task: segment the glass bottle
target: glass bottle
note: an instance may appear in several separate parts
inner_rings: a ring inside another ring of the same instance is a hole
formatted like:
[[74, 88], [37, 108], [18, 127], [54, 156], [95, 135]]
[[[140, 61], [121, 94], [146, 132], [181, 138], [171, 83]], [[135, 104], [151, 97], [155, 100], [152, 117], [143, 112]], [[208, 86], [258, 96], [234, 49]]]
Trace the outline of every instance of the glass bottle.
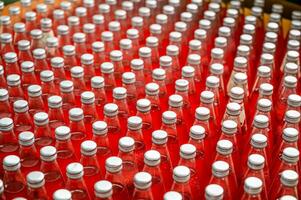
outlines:
[[96, 39], [99, 40], [101, 39], [101, 34], [104, 30], [105, 32], [105, 23], [104, 16], [100, 14], [95, 14], [94, 16], [93, 14], [92, 21], [95, 26], [95, 31]]
[[251, 137], [250, 146], [245, 148], [244, 152], [248, 152], [242, 157], [242, 163], [247, 163], [248, 157], [252, 154], [258, 154], [264, 157], [265, 161], [264, 166], [264, 172], [266, 176], [268, 175], [270, 170], [269, 170], [272, 161], [270, 156], [271, 156], [270, 152], [267, 151], [268, 145], [267, 140], [268, 140], [266, 136], [262, 134], [258, 133], [256, 134], [255, 134]]
[[146, 77], [145, 76], [147, 82], [148, 81], [149, 81], [151, 77], [151, 73], [153, 68], [153, 66], [157, 66], [152, 62], [152, 49], [148, 47], [141, 47], [141, 49], [140, 47], [138, 51], [139, 57], [142, 61], [143, 59], [144, 67], [144, 73]]
[[13, 45], [12, 35], [9, 33], [2, 33], [0, 36], [0, 40], [2, 44], [1, 47], [1, 51], [2, 55], [1, 57], [3, 57], [3, 55], [4, 55], [9, 52], [15, 52], [15, 49]]
[[92, 50], [91, 46], [92, 48], [92, 43], [96, 41], [95, 30], [95, 25], [91, 23], [87, 23], [83, 25], [83, 33], [87, 34], [86, 35], [86, 43], [88, 50], [92, 51], [90, 50]]
[[[210, 65], [210, 69], [209, 71], [210, 77], [215, 77], [217, 77], [213, 79], [213, 80], [215, 79], [216, 81], [219, 80], [219, 85], [218, 89], [220, 98], [221, 105], [225, 104], [224, 103], [223, 100], [226, 95], [227, 92], [225, 84], [226, 84], [226, 82], [224, 76], [224, 66], [222, 64], [218, 63], [213, 63], [215, 64]], [[208, 85], [207, 87], [207, 83], [208, 77], [206, 80], [206, 87], [209, 88], [213, 87], [213, 85], [209, 87]], [[209, 83], [211, 83], [210, 81], [212, 81], [211, 78], [208, 80], [210, 80]], [[217, 78], [219, 79], [216, 79]]]
[[95, 76], [91, 78], [91, 91], [94, 93], [95, 97], [95, 101], [97, 108], [101, 111], [100, 113], [102, 114], [103, 105], [107, 102], [107, 98], [104, 87], [105, 85], [104, 81], [105, 81], [103, 77], [99, 76]]
[[43, 32], [39, 29], [35, 29], [31, 31], [30, 30], [31, 42], [31, 49], [32, 51], [36, 49], [45, 48], [45, 44], [43, 40], [42, 41], [43, 36]]
[[249, 116], [249, 110], [247, 110], [245, 109], [247, 105], [246, 104], [244, 96], [245, 96], [244, 91], [242, 88], [238, 87], [232, 87], [229, 93], [229, 102], [235, 102], [239, 104], [240, 104], [241, 108], [240, 119], [241, 124], [247, 124], [247, 116]]
[[166, 80], [165, 82], [166, 78], [166, 71], [164, 69], [160, 68], [157, 68], [152, 71], [152, 76], [153, 82], [159, 85], [159, 96], [162, 100], [162, 101], [166, 102], [167, 93]]
[[186, 35], [187, 35], [187, 29], [188, 27], [186, 23], [181, 21], [177, 21], [177, 23], [176, 21], [174, 25], [175, 27], [175, 31], [181, 33], [182, 35], [181, 42], [182, 40], [182, 45], [184, 45], [187, 49], [188, 38], [184, 37], [183, 36]]
[[40, 23], [41, 29], [43, 33], [42, 39], [41, 39], [44, 45], [46, 45], [46, 47], [51, 49], [49, 52], [47, 49], [47, 57], [52, 55], [53, 56], [57, 49], [58, 43], [57, 37], [56, 39], [54, 36], [54, 31], [57, 31], [57, 26], [58, 26], [55, 21], [56, 21], [54, 18], [54, 25], [53, 27], [52, 19], [48, 18], [42, 18], [40, 21]]
[[96, 141], [97, 147], [97, 158], [99, 162], [101, 165], [101, 174], [105, 174], [105, 168], [103, 164], [108, 157], [112, 154], [112, 151], [109, 143], [108, 134], [107, 136], [108, 131], [108, 127], [106, 122], [102, 121], [97, 121], [92, 124], [92, 134], [93, 132], [92, 139], [95, 143]]
[[179, 192], [182, 195], [183, 199], [183, 200], [187, 200], [192, 199], [194, 198], [192, 192], [191, 193], [190, 180], [190, 171], [188, 167], [182, 166], [176, 166], [173, 170], [173, 178], [174, 180], [171, 189], [173, 191]]
[[281, 134], [284, 128], [290, 127], [292, 128], [296, 128], [299, 132], [300, 128], [299, 126], [300, 118], [300, 112], [295, 110], [287, 110], [284, 115], [284, 118], [282, 122], [281, 121], [279, 126], [278, 124], [276, 135], [276, 141], [281, 141], [280, 138], [281, 138]]
[[57, 30], [58, 45], [60, 52], [64, 52], [62, 51], [64, 46], [67, 45], [71, 45], [71, 41], [70, 30], [68, 26], [64, 25], [60, 25], [58, 26], [56, 32]]
[[1, 24], [1, 29], [2, 33], [11, 33], [11, 34], [13, 33], [13, 29], [12, 24], [14, 23], [11, 23], [11, 18], [10, 16], [2, 15], [1, 16], [0, 20]]
[[182, 74], [181, 72], [182, 77], [180, 78], [187, 80], [189, 83], [189, 93], [190, 97], [191, 95], [195, 95], [196, 93], [196, 87], [195, 78], [194, 78], [196, 74], [195, 73], [195, 69], [193, 67], [189, 66], [183, 66], [182, 69]]
[[158, 38], [153, 36], [149, 36], [146, 40], [146, 47], [150, 48], [151, 52], [151, 58], [153, 66], [158, 66], [159, 64], [159, 49], [158, 51], [159, 42]]
[[16, 135], [14, 131], [14, 123], [12, 119], [7, 117], [4, 117], [0, 119], [0, 129], [2, 137], [0, 142], [1, 146], [0, 150], [3, 155], [8, 155], [14, 153], [18, 154], [17, 153], [19, 146]]
[[33, 54], [35, 66], [35, 71], [38, 75], [41, 71], [45, 70], [49, 70], [50, 68], [47, 62], [46, 57], [46, 53], [45, 49], [39, 48], [37, 48], [33, 50]]
[[45, 186], [44, 187], [45, 183], [44, 175], [42, 172], [38, 171], [33, 171], [29, 173], [26, 178], [27, 180], [28, 191], [27, 192], [28, 198], [33, 199], [42, 199], [46, 200], [50, 198], [47, 196], [47, 192]]
[[297, 82], [298, 82], [296, 77], [292, 76], [285, 76], [284, 79], [283, 85], [279, 87], [278, 92], [278, 97], [279, 97], [276, 102], [276, 116], [278, 115], [283, 116], [282, 112], [283, 113], [285, 112], [287, 105], [288, 96], [291, 94], [296, 94]]
[[57, 161], [57, 151], [55, 147], [51, 146], [45, 146], [40, 149], [40, 158], [41, 160], [40, 171], [44, 173], [45, 177], [45, 185], [48, 195], [52, 195], [57, 189], [64, 187], [65, 182], [63, 178], [63, 176], [61, 170]]
[[69, 110], [69, 125], [71, 132], [71, 140], [75, 148], [75, 149], [79, 149], [81, 144], [87, 136], [86, 127], [85, 128], [84, 117], [84, 111], [80, 108], [73, 108]]
[[87, 85], [91, 84], [90, 83], [90, 79], [94, 76], [95, 76], [95, 71], [93, 63], [94, 63], [94, 56], [92, 54], [84, 53], [81, 57], [81, 64], [84, 70], [84, 79]]
[[152, 185], [151, 187], [154, 199], [161, 199], [166, 190], [165, 189], [164, 181], [162, 173], [160, 166], [161, 162], [161, 155], [158, 151], [154, 150], [149, 150], [144, 153], [144, 166], [142, 171], [149, 173], [152, 177]]
[[114, 50], [114, 42], [113, 44], [114, 37], [113, 33], [109, 31], [105, 31], [101, 33], [101, 40], [104, 44], [106, 61], [109, 61], [110, 55], [109, 57], [109, 53], [113, 50]]
[[97, 71], [94, 73], [97, 73], [100, 68], [101, 65], [104, 61], [105, 63], [105, 54], [104, 43], [99, 41], [97, 41], [92, 43], [92, 50], [94, 58], [94, 69]]
[[97, 182], [96, 182], [94, 186], [94, 199], [97, 200], [112, 200], [113, 190], [113, 186], [111, 182], [105, 180], [101, 180]]
[[121, 123], [127, 123], [125, 122], [129, 114], [129, 109], [127, 99], [127, 90], [125, 88], [121, 87], [115, 87], [113, 90], [113, 104], [114, 102], [117, 106], [118, 104], [118, 115], [120, 118]]
[[250, 199], [259, 200], [263, 199], [262, 194], [262, 189], [263, 183], [261, 179], [253, 176], [248, 176], [244, 181], [244, 192], [241, 198], [244, 199]]
[[271, 187], [276, 186], [274, 187], [278, 187], [281, 173], [285, 170], [293, 170], [299, 173], [299, 169], [298, 165], [299, 161], [299, 150], [293, 147], [286, 147], [283, 151], [281, 157], [276, 157], [273, 164], [273, 168], [271, 170], [271, 177], [273, 177]]
[[140, 34], [139, 30], [135, 28], [131, 28], [127, 30], [126, 33], [126, 37], [131, 40], [133, 51], [135, 56], [136, 54], [137, 56], [139, 45], [139, 38], [141, 37]]
[[237, 190], [233, 184], [234, 183], [230, 181], [229, 174], [229, 165], [227, 162], [223, 161], [215, 161], [212, 165], [212, 175], [210, 179], [209, 184], [217, 184], [221, 186], [224, 190], [224, 199], [232, 199], [238, 193], [233, 193], [231, 192]]
[[56, 30], [59, 25], [64, 25], [66, 22], [64, 10], [58, 9], [54, 9], [52, 13], [53, 17], [53, 22], [54, 30]]
[[178, 163], [179, 157], [178, 153], [173, 151], [173, 149], [179, 149], [178, 132], [177, 134], [176, 124], [177, 116], [176, 118], [176, 113], [172, 111], [166, 111], [162, 113], [162, 122], [161, 129], [167, 132], [168, 136], [167, 147], [168, 145], [169, 152], [173, 152], [170, 154], [173, 165], [177, 165], [175, 164]]
[[9, 95], [7, 90], [5, 89], [0, 89], [0, 119], [6, 117], [12, 117], [12, 108], [9, 102]]
[[60, 163], [63, 175], [65, 173], [66, 167], [70, 162], [73, 162], [77, 160], [75, 153], [74, 148], [72, 144], [71, 139], [70, 128], [66, 126], [58, 126], [55, 130], [55, 139], [56, 139], [55, 143], [55, 147], [57, 150], [57, 159], [58, 163]]
[[106, 23], [106, 26], [108, 22], [111, 21], [111, 9], [110, 5], [107, 4], [107, 3], [103, 3], [98, 5], [99, 12], [102, 16], [103, 14], [104, 19]]
[[29, 61], [33, 62], [34, 61], [32, 53], [30, 50], [30, 41], [28, 40], [21, 40], [17, 43], [18, 45], [18, 53], [19, 51], [18, 56], [20, 64], [21, 63], [25, 61]]
[[75, 16], [69, 16], [67, 20], [67, 23], [70, 29], [70, 34], [72, 38], [74, 34], [80, 32], [81, 32], [80, 23], [79, 17]]
[[179, 52], [179, 47], [175, 45], [168, 45], [166, 48], [166, 53], [168, 57], [169, 55], [172, 59], [172, 68], [171, 66], [172, 70], [172, 74], [176, 77], [172, 78], [175, 80], [179, 78], [180, 78], [180, 69]]
[[75, 162], [68, 164], [67, 169], [67, 173], [66, 188], [70, 191], [72, 195], [72, 199], [90, 199], [88, 191], [87, 186], [83, 177], [84, 175], [84, 168], [82, 164]]
[[[126, 11], [121, 9], [117, 9], [115, 4], [114, 7], [112, 4], [110, 5], [111, 7], [114, 11], [114, 20], [118, 21], [121, 25], [121, 30], [126, 30], [127, 27], [128, 29], [129, 23], [128, 25], [127, 15]], [[115, 6], [115, 10], [114, 8]]]
[[[87, 48], [85, 44], [86, 44], [86, 35], [84, 33], [78, 32], [73, 34], [73, 38], [75, 49], [75, 50], [77, 53], [76, 55], [77, 59], [81, 59], [81, 56], [86, 53], [87, 53]], [[90, 64], [91, 64], [90, 60], [89, 63]], [[89, 58], [87, 59], [90, 59], [90, 55]]]
[[35, 144], [39, 150], [42, 146], [47, 146], [53, 144], [54, 140], [49, 124], [49, 121], [48, 114], [44, 112], [38, 112], [33, 115], [34, 120], [34, 126], [35, 140]]
[[114, 48], [117, 48], [119, 44], [118, 43], [118, 42], [121, 38], [121, 24], [117, 21], [110, 21], [108, 24], [108, 29], [112, 34], [113, 32], [113, 37], [115, 41], [113, 41]]
[[134, 17], [129, 18], [131, 17], [128, 18], [131, 19], [131, 24], [134, 29], [138, 30], [139, 34], [139, 41], [140, 45], [142, 43], [144, 39], [146, 34], [144, 32], [144, 26], [145, 22], [142, 17], [138, 16], [134, 16]]
[[217, 112], [218, 112], [214, 105], [215, 98], [214, 97], [214, 93], [210, 91], [205, 90], [201, 92], [200, 97], [200, 105], [201, 107], [205, 107], [209, 109], [210, 111], [210, 119], [213, 120], [214, 124], [217, 129], [218, 125], [218, 121], [220, 118]]
[[78, 66], [73, 66], [70, 71], [71, 73], [71, 79], [74, 85], [74, 94], [76, 98], [79, 98], [82, 92], [86, 90], [86, 85], [84, 79], [84, 69], [82, 67]]
[[[24, 23], [22, 23], [18, 22], [20, 23], [15, 23], [14, 26], [14, 33], [15, 31], [13, 42], [14, 40], [14, 45], [16, 45], [19, 41], [24, 40], [25, 40], [29, 39], [26, 33], [26, 27]], [[4, 40], [3, 46], [7, 45], [8, 41], [9, 40], [5, 41]], [[28, 32], [28, 29], [27, 30]]]
[[238, 187], [238, 178], [241, 178], [241, 174], [237, 174], [242, 170], [238, 170], [240, 166], [236, 163], [234, 163], [232, 155], [233, 149], [233, 145], [231, 141], [227, 140], [220, 140], [217, 142], [216, 151], [216, 155], [214, 160], [217, 161], [219, 160], [227, 162], [229, 165], [229, 179], [234, 183], [232, 184], [236, 187]]
[[89, 140], [85, 140], [85, 141], [81, 143], [81, 153], [80, 162], [83, 166], [84, 174], [84, 179], [86, 183], [87, 187], [88, 190], [90, 194], [93, 194], [94, 188], [93, 189], [94, 184], [101, 176], [100, 169], [100, 165], [98, 161], [96, 156], [97, 150], [97, 144], [93, 141]]
[[175, 81], [175, 94], [182, 96], [183, 100], [183, 109], [187, 112], [189, 113], [191, 109], [191, 104], [189, 98], [189, 82], [185, 79], [179, 79]]
[[215, 184], [210, 184], [206, 186], [205, 191], [205, 199], [208, 200], [222, 200], [224, 197], [224, 191], [223, 187], [219, 186], [221, 185]]
[[174, 95], [170, 95], [168, 101], [168, 106], [169, 104], [168, 110], [171, 111], [175, 112], [177, 116], [177, 120], [176, 124], [179, 134], [179, 142], [182, 143], [186, 142], [189, 136], [185, 134], [181, 134], [184, 133], [188, 130], [189, 123], [187, 119], [186, 121], [186, 114], [183, 110], [183, 97], [177, 94], [172, 94]]
[[4, 55], [5, 67], [6, 76], [7, 75], [16, 74], [20, 75], [21, 74], [20, 67], [18, 63], [18, 58], [16, 53], [14, 52], [8, 52], [2, 55]]
[[76, 101], [74, 93], [74, 89], [73, 82], [69, 80], [63, 80], [65, 81], [61, 81], [59, 85], [60, 87], [60, 91], [62, 99], [62, 108], [64, 112], [64, 113], [68, 113], [68, 112], [71, 108], [75, 107], [76, 103]]
[[274, 126], [274, 117], [275, 119], [274, 113], [272, 109], [272, 104], [271, 100], [263, 98], [262, 98], [257, 101], [256, 111], [254, 116], [259, 115], [259, 114], [266, 115], [269, 119], [271, 123], [269, 125], [269, 129], [272, 129]]
[[38, 21], [43, 18], [46, 18], [49, 13], [48, 14], [48, 10], [49, 10], [52, 8], [47, 6], [49, 5], [42, 3], [40, 3], [36, 5], [37, 19]]
[[134, 190], [134, 186], [133, 181], [134, 175], [139, 171], [138, 166], [137, 160], [135, 153], [135, 140], [132, 138], [127, 136], [125, 137], [120, 138], [118, 147], [119, 149], [118, 157], [122, 158], [123, 163], [122, 161], [123, 168], [122, 166], [122, 173], [125, 178], [124, 181], [125, 184], [130, 195], [131, 194], [132, 194]]
[[155, 128], [156, 128], [160, 127], [161, 123], [161, 106], [159, 96], [159, 85], [155, 83], [148, 83], [147, 85], [146, 83], [145, 90], [146, 95], [145, 98], [148, 99], [151, 103], [151, 111], [154, 127]]
[[64, 112], [63, 114], [62, 103], [63, 105], [62, 100], [63, 99], [59, 96], [55, 96], [55, 95], [48, 98], [48, 105], [49, 109], [48, 113], [49, 117], [49, 122], [51, 129], [55, 129], [59, 126], [65, 125]]
[[243, 137], [247, 132], [246, 133], [247, 128], [247, 124], [242, 124], [240, 120], [240, 117], [241, 107], [238, 103], [232, 102], [234, 103], [228, 103], [226, 106], [226, 112], [224, 114], [223, 121], [228, 120], [232, 120], [236, 122], [237, 124], [238, 131], [237, 133], [237, 137], [238, 141], [241, 141]]
[[21, 79], [23, 89], [26, 90], [29, 88], [27, 87], [33, 84], [38, 84], [38, 81], [35, 73], [34, 72], [34, 63], [30, 61], [25, 61], [21, 63], [21, 70], [22, 72], [21, 77], [22, 81]]
[[190, 144], [182, 144], [180, 147], [180, 158], [178, 164], [179, 165], [185, 166], [189, 168], [190, 170], [190, 185], [193, 198], [201, 198], [201, 181], [200, 174], [197, 170], [196, 161], [196, 148], [194, 145]]
[[108, 127], [108, 135], [110, 143], [112, 146], [112, 150], [117, 150], [118, 142], [121, 137], [120, 131], [121, 127], [120, 126], [120, 122], [118, 116], [119, 108], [118, 110], [118, 105], [117, 105], [113, 103], [108, 103], [104, 105], [104, 121], [107, 123]]
[[61, 83], [60, 82], [66, 79], [65, 69], [63, 68], [65, 68], [64, 59], [61, 57], [59, 57], [55, 56], [50, 59], [51, 65], [52, 70], [54, 74], [54, 82], [57, 86]]
[[209, 137], [206, 132], [204, 127], [199, 125], [194, 125], [190, 127], [189, 134], [188, 144], [191, 144], [195, 146], [196, 150], [196, 158], [195, 156], [196, 164], [196, 168], [201, 170], [204, 171], [204, 176], [202, 176], [204, 179], [207, 178], [206, 175], [209, 169], [208, 163], [211, 159], [208, 152], [210, 152], [209, 148], [210, 149], [214, 149], [209, 145], [210, 143], [208, 142], [211, 142]]
[[252, 154], [250, 155], [249, 155], [247, 163], [248, 168], [247, 168], [243, 177], [245, 177], [246, 178], [251, 176], [259, 178], [262, 182], [262, 197], [264, 198], [268, 198], [268, 194], [269, 180], [269, 176], [266, 176], [264, 173], [264, 168], [265, 158], [262, 156], [258, 154]]
[[133, 193], [133, 200], [144, 199], [152, 200], [154, 199], [153, 194], [151, 189], [152, 181], [152, 177], [149, 173], [145, 172], [137, 172], [134, 177], [134, 181], [135, 189]]
[[197, 54], [189, 54], [187, 58], [187, 62], [186, 62], [187, 64], [186, 65], [193, 67], [195, 71], [195, 76], [194, 80], [197, 82], [201, 82], [200, 81], [203, 77], [203, 73], [200, 65], [201, 63], [201, 56]]
[[75, 46], [71, 45], [64, 45], [66, 46], [62, 46], [63, 54], [65, 65], [65, 69], [67, 74], [68, 74], [67, 72], [69, 72], [71, 68], [78, 65], [79, 63], [79, 59], [77, 55], [76, 56]]
[[4, 156], [3, 163], [4, 172], [3, 176], [4, 188], [5, 194], [7, 198], [14, 198], [15, 196], [26, 197], [27, 197], [26, 190], [26, 182], [20, 169], [21, 168], [20, 159], [18, 156], [13, 155], [9, 155], [5, 157]]
[[282, 139], [279, 143], [275, 149], [275, 152], [280, 158], [282, 154], [284, 149], [288, 147], [291, 147], [298, 148], [299, 145], [298, 144], [299, 133], [298, 129], [290, 127], [286, 127], [288, 128], [284, 128], [282, 132]]
[[42, 95], [44, 102], [47, 102], [47, 100], [50, 96], [54, 95], [58, 95], [59, 94], [59, 90], [56, 87], [54, 83], [54, 73], [50, 70], [43, 70], [42, 72], [41, 70], [40, 76], [42, 91]]
[[[145, 130], [149, 130], [152, 129], [152, 117], [150, 112], [151, 110], [151, 102], [147, 99], [139, 99], [136, 104], [136, 107], [137, 111], [136, 116], [140, 117], [142, 120], [143, 127], [141, 127]], [[148, 137], [146, 138], [152, 138], [150, 137], [152, 136]], [[148, 141], [147, 139], [144, 140]]]
[[183, 199], [182, 195], [178, 192], [172, 191], [168, 191], [170, 192], [166, 192], [164, 195], [164, 200], [183, 200]]
[[172, 183], [172, 165], [170, 155], [167, 144], [168, 140], [168, 135], [166, 131], [162, 130], [157, 130], [152, 132], [152, 144], [151, 149], [154, 150], [158, 151], [161, 155], [161, 165], [160, 167], [162, 172], [164, 172], [162, 175], [163, 177], [165, 188], [170, 188]]
[[[234, 61], [234, 65], [233, 70], [230, 76], [230, 79], [227, 86], [227, 91], [230, 91], [231, 88], [235, 86], [234, 79], [235, 81], [235, 75], [238, 73], [242, 73], [247, 74], [248, 70], [247, 61], [247, 59], [243, 57], [235, 57]], [[247, 81], [250, 82], [250, 80]], [[248, 95], [248, 93], [245, 94]]]
[[31, 171], [36, 170], [38, 170], [40, 165], [40, 159], [39, 159], [37, 150], [34, 143], [35, 142], [35, 138], [33, 133], [28, 131], [23, 131], [25, 132], [21, 132], [18, 137], [19, 141], [20, 148], [19, 149], [19, 154], [21, 161], [22, 171], [25, 175], [26, 174]]
[[95, 103], [95, 97], [94, 93], [89, 91], [86, 91], [81, 93], [81, 106], [84, 112], [84, 120], [86, 124], [91, 124], [98, 118], [98, 114], [96, 110]]
[[122, 85], [126, 90], [127, 95], [126, 95], [128, 106], [129, 104], [130, 111], [133, 110], [134, 110], [134, 111], [130, 113], [134, 114], [135, 112], [135, 106], [137, 100], [137, 96], [136, 79], [136, 75], [132, 72], [124, 72], [122, 75]]
[[119, 82], [119, 81], [121, 78], [122, 72], [124, 71], [124, 67], [122, 62], [123, 60], [123, 55], [121, 51], [117, 50], [114, 50], [110, 52], [110, 60], [111, 62], [114, 66], [114, 72], [115, 80], [116, 80], [118, 84]]
[[13, 105], [15, 114], [14, 117], [15, 130], [17, 135], [19, 135], [20, 132], [27, 131], [32, 131], [33, 129], [33, 125], [31, 117], [29, 113], [29, 111], [28, 102], [24, 100], [16, 100]]
[[[53, 37], [48, 37], [46, 40], [46, 53], [47, 61], [52, 60], [52, 58], [63, 56], [61, 54], [61, 51], [59, 49], [59, 42], [57, 37], [55, 37], [51, 36]], [[52, 67], [57, 67], [59, 67], [55, 65], [55, 66], [52, 65]], [[53, 62], [56, 63], [61, 63], [62, 61], [60, 62]]]
[[120, 200], [129, 200], [130, 198], [126, 186], [124, 178], [122, 175], [122, 167], [123, 169], [122, 161], [119, 157], [113, 156], [112, 156], [108, 158], [105, 163], [106, 168], [106, 172], [105, 179], [111, 182], [113, 186], [113, 199]]
[[[181, 51], [182, 43], [182, 34], [180, 32], [174, 31], [172, 32], [170, 32], [169, 35], [169, 45], [174, 45], [178, 47], [181, 54], [182, 50]], [[181, 57], [179, 58], [181, 61], [181, 63], [183, 63]]]
[[193, 125], [198, 125], [202, 126], [205, 130], [205, 135], [207, 136], [208, 140], [208, 148], [212, 150], [214, 150], [214, 146], [216, 141], [219, 136], [217, 135], [217, 131], [214, 130], [212, 120], [210, 120], [210, 111], [208, 108], [204, 107], [197, 107], [195, 111], [195, 119]]
[[135, 155], [139, 170], [140, 169], [142, 169], [143, 165], [143, 155], [145, 151], [145, 146], [142, 129], [142, 123], [143, 125], [142, 118], [141, 118], [137, 116], [132, 116], [127, 119], [127, 126], [128, 130], [127, 131], [126, 136], [133, 138], [135, 142]]
[[144, 65], [144, 61], [141, 59], [132, 59], [131, 58], [130, 63], [131, 73], [132, 71], [135, 75], [136, 80], [135, 84], [137, 96], [138, 97], [140, 98], [145, 96], [144, 86], [146, 81], [145, 82]]
[[149, 8], [147, 7], [142, 7], [138, 9], [139, 8], [135, 8], [139, 10], [138, 11], [138, 15], [143, 18], [143, 21], [145, 25], [145, 27], [149, 27], [149, 26], [151, 22], [151, 12]]
[[101, 64], [101, 70], [102, 76], [104, 79], [104, 86], [106, 93], [108, 97], [108, 98], [112, 95], [112, 91], [115, 86], [116, 88], [116, 84], [114, 74], [114, 65], [112, 63], [108, 62], [105, 62]]
[[[285, 170], [281, 173], [281, 177], [280, 180], [281, 184], [279, 188], [278, 187], [278, 191], [270, 195], [273, 196], [276, 194], [276, 198], [280, 197], [284, 195], [290, 195], [296, 197], [294, 198], [298, 198], [298, 183], [299, 177], [298, 173], [292, 170]], [[273, 198], [272, 196], [271, 198]]]
[[[161, 56], [159, 59], [160, 68], [164, 70], [165, 72], [165, 78], [164, 76], [165, 81], [164, 81], [167, 86], [171, 85], [174, 79], [173, 68], [172, 57], [168, 56]], [[160, 83], [159, 86], [161, 86]]]
[[29, 31], [30, 31], [36, 28], [37, 20], [36, 22], [37, 16], [36, 12], [31, 11], [27, 11], [25, 14], [25, 20], [26, 30]]
[[72, 195], [70, 191], [65, 189], [60, 189], [56, 190], [53, 194], [53, 199], [56, 200], [70, 200], [72, 199]]
[[227, 140], [231, 141], [233, 145], [233, 152], [232, 154], [235, 165], [239, 165], [240, 162], [241, 164], [239, 153], [241, 148], [237, 140], [237, 124], [235, 121], [231, 120], [226, 120], [222, 122], [222, 132], [220, 136], [220, 140], [226, 139]]
[[41, 86], [37, 85], [31, 85], [27, 88], [28, 94], [28, 99], [29, 113], [32, 117], [35, 113], [39, 112], [44, 111], [45, 107], [42, 97], [42, 90]]

